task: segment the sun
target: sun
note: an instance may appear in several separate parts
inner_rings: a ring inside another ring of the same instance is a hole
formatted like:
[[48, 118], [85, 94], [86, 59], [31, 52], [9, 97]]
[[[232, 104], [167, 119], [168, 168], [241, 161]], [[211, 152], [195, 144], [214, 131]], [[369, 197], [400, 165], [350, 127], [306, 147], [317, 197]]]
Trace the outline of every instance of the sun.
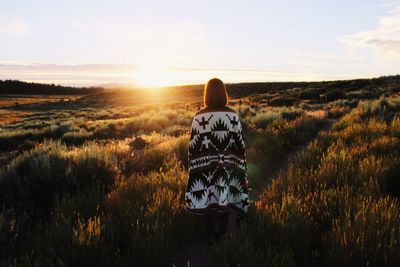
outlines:
[[136, 85], [145, 88], [150, 89], [154, 89], [159, 88], [165, 86], [171, 85], [172, 81], [172, 75], [168, 69], [162, 66], [156, 65], [141, 65], [133, 74], [133, 80]]

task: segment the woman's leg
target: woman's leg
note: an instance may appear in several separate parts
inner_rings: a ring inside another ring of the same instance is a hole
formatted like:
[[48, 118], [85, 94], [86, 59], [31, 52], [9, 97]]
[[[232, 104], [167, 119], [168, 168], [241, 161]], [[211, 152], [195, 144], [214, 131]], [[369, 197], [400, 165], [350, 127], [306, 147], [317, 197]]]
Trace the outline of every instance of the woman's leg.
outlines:
[[236, 222], [236, 227], [240, 227], [243, 223], [244, 219], [244, 215], [240, 214], [237, 213], [235, 218]]
[[229, 211], [225, 211], [227, 212], [219, 212], [219, 233], [221, 234], [225, 234], [227, 231], [229, 219]]
[[204, 219], [204, 222], [206, 235], [211, 236], [213, 235], [215, 231], [214, 230], [213, 216], [213, 212], [209, 210], [203, 215]]

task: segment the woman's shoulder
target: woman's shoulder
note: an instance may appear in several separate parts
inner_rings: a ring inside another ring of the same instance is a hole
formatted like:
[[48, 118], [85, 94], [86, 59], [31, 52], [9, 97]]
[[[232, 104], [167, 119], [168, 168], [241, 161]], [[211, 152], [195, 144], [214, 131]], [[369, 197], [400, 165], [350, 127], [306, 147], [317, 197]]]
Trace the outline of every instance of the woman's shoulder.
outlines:
[[202, 109], [196, 113], [196, 116], [199, 115], [207, 113], [218, 112], [227, 112], [236, 114], [236, 112], [232, 109], [226, 106], [225, 107], [221, 107], [215, 108], [206, 107]]

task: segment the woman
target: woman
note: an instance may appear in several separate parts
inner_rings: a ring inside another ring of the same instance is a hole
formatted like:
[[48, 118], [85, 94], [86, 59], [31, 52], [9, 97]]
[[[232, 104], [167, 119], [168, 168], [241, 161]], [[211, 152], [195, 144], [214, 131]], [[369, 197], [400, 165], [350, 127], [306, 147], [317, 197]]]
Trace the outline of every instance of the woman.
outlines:
[[241, 123], [235, 111], [227, 107], [227, 94], [225, 86], [221, 80], [215, 78], [208, 81], [204, 90], [204, 102], [205, 108], [197, 112], [193, 120], [192, 129], [189, 145], [189, 176], [185, 198], [187, 211], [204, 216], [208, 235], [217, 236], [213, 224], [213, 213], [218, 212], [219, 216], [219, 234], [224, 234], [227, 229], [229, 214], [229, 209], [233, 209], [239, 214], [245, 214], [249, 205], [245, 154]]

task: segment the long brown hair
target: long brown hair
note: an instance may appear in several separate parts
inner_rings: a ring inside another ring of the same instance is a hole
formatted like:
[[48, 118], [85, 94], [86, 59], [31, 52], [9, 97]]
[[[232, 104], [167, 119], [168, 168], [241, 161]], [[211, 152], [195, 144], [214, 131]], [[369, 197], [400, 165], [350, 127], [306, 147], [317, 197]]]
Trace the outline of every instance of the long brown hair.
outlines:
[[223, 107], [227, 105], [228, 99], [227, 93], [225, 85], [221, 80], [217, 78], [214, 78], [209, 80], [205, 86], [204, 93], [204, 105], [207, 107], [211, 107], [215, 108], [219, 107]]

